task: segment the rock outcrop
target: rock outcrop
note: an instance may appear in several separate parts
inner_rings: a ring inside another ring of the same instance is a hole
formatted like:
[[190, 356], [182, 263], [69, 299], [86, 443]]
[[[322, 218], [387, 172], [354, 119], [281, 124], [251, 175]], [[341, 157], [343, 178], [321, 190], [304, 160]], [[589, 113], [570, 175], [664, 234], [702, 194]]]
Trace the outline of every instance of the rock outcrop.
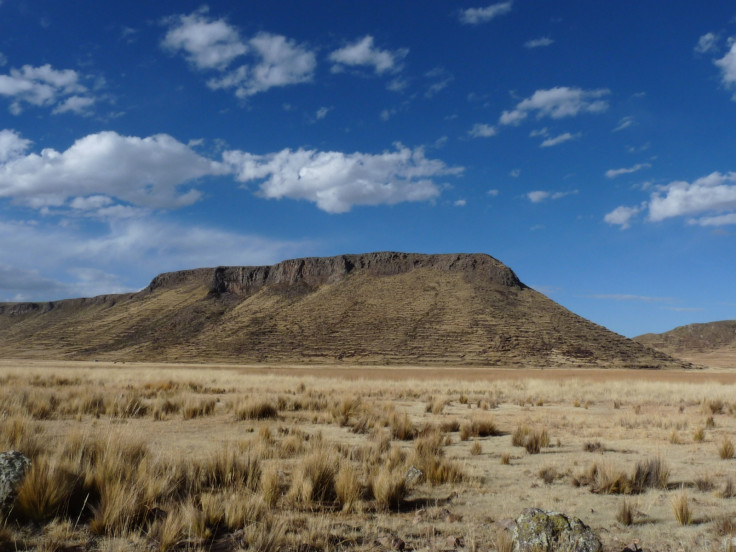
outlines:
[[0, 453], [0, 514], [6, 514], [12, 507], [16, 497], [17, 491], [24, 479], [27, 471], [30, 467], [31, 461], [19, 451], [8, 451]]
[[536, 508], [525, 509], [517, 520], [512, 539], [514, 552], [602, 552], [602, 543], [594, 532], [578, 518], [556, 512], [546, 511]]

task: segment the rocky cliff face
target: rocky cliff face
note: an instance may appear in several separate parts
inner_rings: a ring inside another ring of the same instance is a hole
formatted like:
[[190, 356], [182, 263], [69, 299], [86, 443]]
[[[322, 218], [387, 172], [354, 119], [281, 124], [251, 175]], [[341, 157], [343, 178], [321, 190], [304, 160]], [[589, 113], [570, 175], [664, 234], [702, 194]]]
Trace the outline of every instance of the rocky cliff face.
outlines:
[[249, 295], [268, 285], [283, 286], [305, 286], [315, 288], [325, 284], [337, 283], [350, 274], [359, 271], [375, 276], [392, 276], [406, 273], [418, 268], [428, 268], [446, 272], [458, 272], [485, 279], [487, 283], [519, 288], [525, 287], [511, 269], [489, 255], [477, 254], [452, 254], [434, 255], [412, 254], [392, 252], [377, 252], [365, 254], [317, 258], [305, 258], [289, 260], [270, 266], [248, 267], [219, 267], [214, 270], [209, 290], [214, 294], [232, 293], [238, 295]]

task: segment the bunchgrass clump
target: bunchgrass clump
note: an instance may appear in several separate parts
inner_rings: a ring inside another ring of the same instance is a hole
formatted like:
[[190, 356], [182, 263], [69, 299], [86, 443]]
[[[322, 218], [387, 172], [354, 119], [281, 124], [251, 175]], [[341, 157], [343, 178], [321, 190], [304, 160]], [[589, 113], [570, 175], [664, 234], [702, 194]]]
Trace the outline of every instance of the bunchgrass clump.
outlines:
[[725, 460], [734, 458], [734, 446], [732, 441], [725, 436], [719, 446], [718, 451], [720, 458]]
[[276, 406], [270, 400], [254, 399], [246, 399], [237, 403], [234, 408], [235, 421], [272, 419], [278, 417], [278, 411]]
[[627, 500], [625, 499], [620, 502], [617, 512], [616, 516], [616, 520], [623, 525], [628, 526], [632, 525], [634, 517], [632, 504]]
[[692, 513], [689, 507], [688, 495], [683, 490], [671, 498], [670, 502], [675, 518], [680, 525], [689, 525], [692, 521]]

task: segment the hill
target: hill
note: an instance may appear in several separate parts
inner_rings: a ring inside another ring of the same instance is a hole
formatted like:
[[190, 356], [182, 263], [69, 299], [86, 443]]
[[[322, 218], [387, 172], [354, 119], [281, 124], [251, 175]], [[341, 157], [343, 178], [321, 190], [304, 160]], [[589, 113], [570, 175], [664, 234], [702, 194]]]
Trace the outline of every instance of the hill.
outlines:
[[635, 341], [658, 350], [675, 357], [702, 364], [717, 367], [736, 367], [736, 321], [728, 320], [706, 323], [699, 323], [682, 326], [661, 334], [649, 333], [634, 338]]
[[142, 292], [44, 303], [0, 303], [0, 354], [5, 357], [168, 361], [277, 362], [338, 362], [372, 364], [535, 366], [615, 366], [650, 368], [683, 366], [669, 357], [583, 319], [523, 284], [510, 268], [486, 254], [427, 255], [385, 252], [289, 260], [272, 266], [211, 268], [161, 274]]

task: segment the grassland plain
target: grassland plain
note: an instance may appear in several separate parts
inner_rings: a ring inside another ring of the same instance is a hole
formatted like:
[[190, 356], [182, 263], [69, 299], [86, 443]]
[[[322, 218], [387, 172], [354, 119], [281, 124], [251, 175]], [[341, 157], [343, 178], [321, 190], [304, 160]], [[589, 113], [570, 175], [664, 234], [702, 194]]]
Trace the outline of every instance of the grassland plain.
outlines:
[[736, 429], [736, 373], [723, 370], [688, 371], [440, 369], [413, 368], [174, 365], [1, 360], [0, 365], [0, 450], [20, 449], [34, 461], [13, 509], [0, 523], [0, 550], [242, 550], [310, 552], [404, 548], [416, 550], [502, 550], [509, 544], [502, 526], [528, 506], [555, 510], [578, 516], [599, 533], [606, 550], [619, 550], [635, 539], [644, 550], [722, 550], [724, 537], [736, 531], [736, 462], [732, 448]]

